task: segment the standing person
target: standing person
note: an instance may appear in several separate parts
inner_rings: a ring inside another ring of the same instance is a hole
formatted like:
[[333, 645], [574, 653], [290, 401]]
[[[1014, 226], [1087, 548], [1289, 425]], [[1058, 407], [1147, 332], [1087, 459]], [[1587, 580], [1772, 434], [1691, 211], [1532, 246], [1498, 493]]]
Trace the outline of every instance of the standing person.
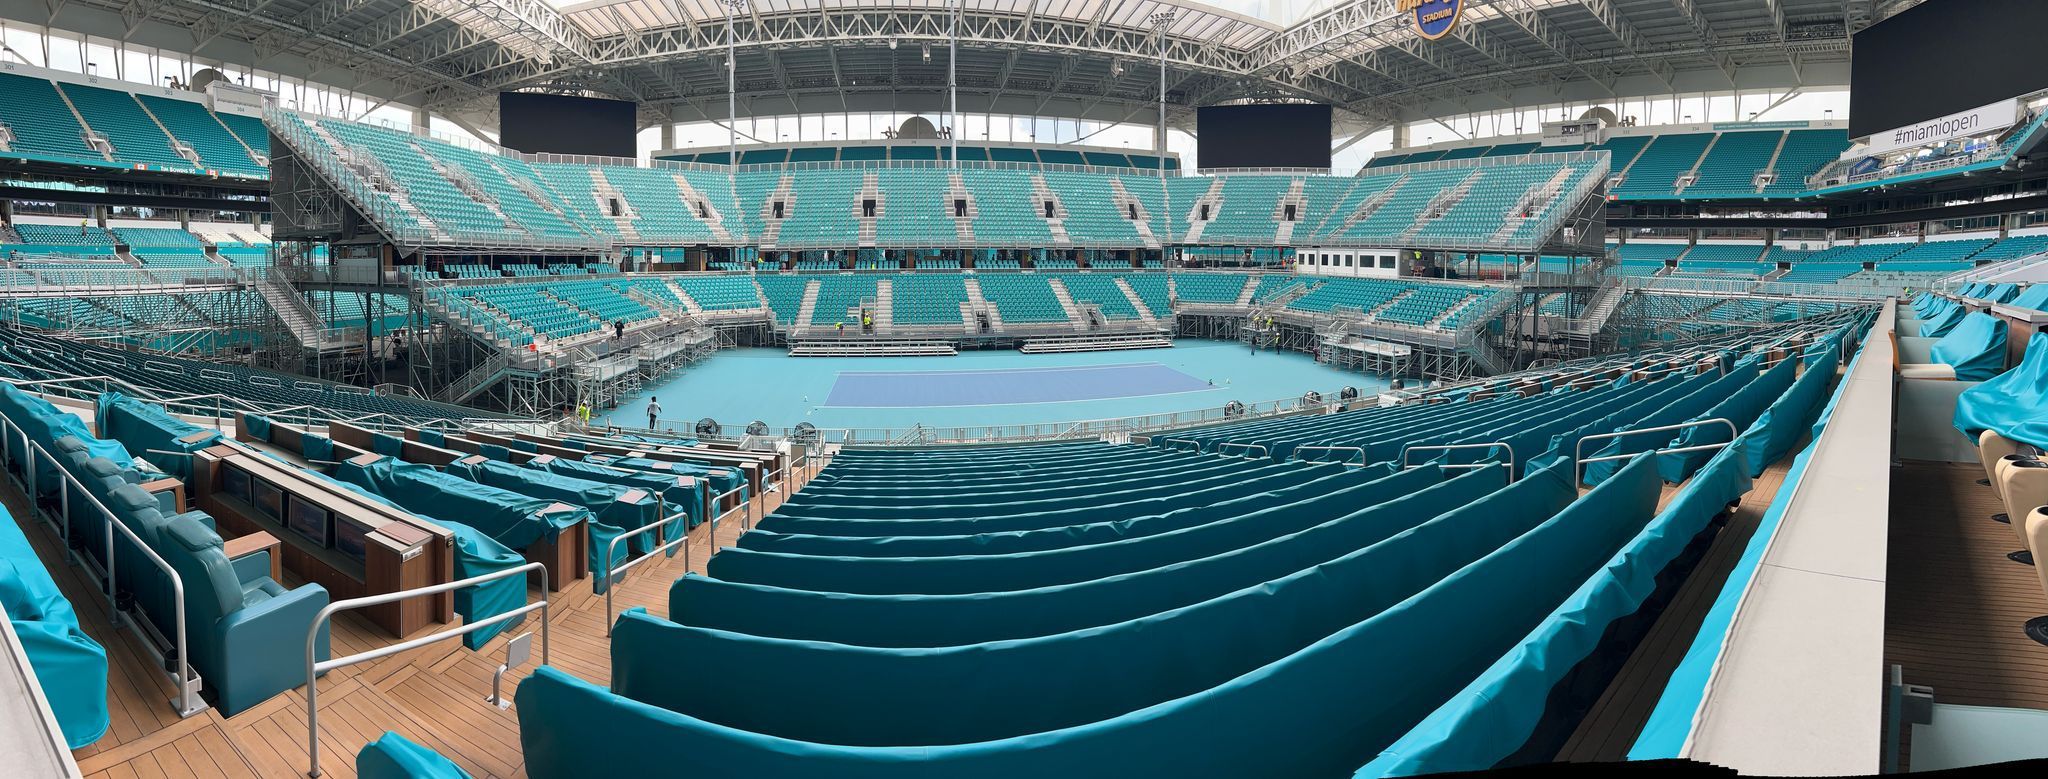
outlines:
[[649, 402], [646, 408], [646, 411], [649, 421], [648, 429], [653, 430], [658, 429], [656, 425], [657, 419], [662, 410], [657, 397], [650, 396]]
[[622, 340], [625, 330], [625, 323], [621, 320], [614, 320], [615, 340]]
[[592, 417], [592, 412], [586, 400], [585, 402], [579, 402], [577, 409], [577, 418], [584, 427], [589, 427]]

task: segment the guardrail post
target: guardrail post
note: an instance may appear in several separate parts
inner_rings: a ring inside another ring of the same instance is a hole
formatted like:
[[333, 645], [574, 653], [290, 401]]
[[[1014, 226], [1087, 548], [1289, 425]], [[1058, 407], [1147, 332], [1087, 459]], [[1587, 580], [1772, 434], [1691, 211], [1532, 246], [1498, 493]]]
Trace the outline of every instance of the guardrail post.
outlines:
[[[541, 665], [550, 665], [549, 592], [546, 568], [537, 562], [530, 562], [516, 567], [456, 581], [407, 590], [333, 602], [322, 608], [308, 628], [305, 647], [308, 742], [308, 777], [321, 777], [319, 759], [317, 696], [317, 676], [322, 672], [388, 656], [473, 632], [536, 611], [540, 611]], [[335, 613], [454, 590], [516, 575], [523, 577], [536, 571], [541, 575], [540, 600], [478, 621], [384, 647], [320, 662], [315, 655], [319, 630], [328, 624]]]

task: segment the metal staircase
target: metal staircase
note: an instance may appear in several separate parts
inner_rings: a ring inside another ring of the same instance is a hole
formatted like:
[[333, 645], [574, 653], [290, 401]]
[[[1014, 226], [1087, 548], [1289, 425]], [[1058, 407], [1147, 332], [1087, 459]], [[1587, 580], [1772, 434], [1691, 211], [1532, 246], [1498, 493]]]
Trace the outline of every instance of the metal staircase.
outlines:
[[1445, 217], [1461, 202], [1480, 178], [1485, 175], [1485, 170], [1477, 170], [1464, 177], [1455, 185], [1437, 194], [1417, 215], [1415, 221], [1399, 234], [1396, 243], [1406, 242], [1419, 232]]
[[1085, 326], [1087, 320], [1081, 308], [1072, 297], [1069, 291], [1058, 278], [1048, 278], [1047, 282], [1060, 306], [1070, 322], [1078, 327]]
[[[1141, 200], [1131, 194], [1118, 177], [1109, 177], [1108, 181], [1111, 187], [1111, 198], [1120, 216], [1130, 221], [1146, 248], [1161, 248], [1161, 243], [1151, 226], [1151, 215]], [[1134, 208], [1136, 213], [1136, 219], [1130, 216]]]
[[[1222, 202], [1221, 192], [1224, 182], [1223, 177], [1215, 177], [1210, 183], [1209, 189], [1187, 206], [1186, 213], [1190, 215], [1187, 221], [1188, 226], [1183, 239], [1185, 243], [1195, 243], [1199, 241], [1204, 230], [1220, 215]], [[1208, 219], [1196, 218], [1203, 206], [1208, 206]]]
[[[876, 246], [879, 220], [884, 216], [886, 208], [885, 196], [879, 187], [877, 174], [871, 172], [864, 175], [862, 186], [854, 203], [849, 204], [854, 211], [854, 215], [859, 222], [858, 239], [858, 246], [865, 248]], [[874, 212], [872, 217], [866, 215], [861, 205], [868, 200], [874, 201]]]
[[821, 284], [815, 280], [808, 280], [805, 284], [805, 288], [801, 301], [799, 311], [792, 325], [792, 329], [800, 331], [807, 329], [813, 324]]
[[1129, 285], [1125, 278], [1118, 276], [1112, 278], [1115, 285], [1137, 311], [1141, 322], [1148, 328], [1156, 329], [1160, 326], [1157, 318], [1134, 289]]
[[[594, 166], [588, 170], [593, 189], [592, 193], [597, 199], [598, 214], [611, 221], [623, 239], [637, 240], [640, 236], [633, 223], [635, 214], [632, 204], [625, 198], [624, 194], [611, 184], [601, 168]], [[613, 214], [610, 207], [611, 203], [617, 203], [619, 208], [618, 213]]]
[[730, 241], [734, 237], [724, 223], [724, 216], [712, 199], [706, 197], [691, 184], [681, 173], [671, 172], [670, 177], [683, 197], [686, 210], [703, 222], [715, 238], [721, 241]]
[[490, 356], [441, 389], [434, 399], [450, 403], [460, 403], [468, 400], [496, 383], [512, 365], [510, 355], [504, 352], [493, 352]]
[[951, 206], [956, 201], [964, 201], [965, 207], [964, 212], [953, 217], [956, 238], [964, 245], [972, 245], [976, 242], [972, 224], [979, 214], [977, 202], [959, 174], [955, 172], [950, 174], [948, 189], [945, 194], [945, 208], [950, 215], [953, 210]]
[[334, 333], [292, 285], [275, 274], [266, 274], [256, 280], [254, 286], [292, 335], [302, 346], [324, 351], [339, 349], [347, 346]]

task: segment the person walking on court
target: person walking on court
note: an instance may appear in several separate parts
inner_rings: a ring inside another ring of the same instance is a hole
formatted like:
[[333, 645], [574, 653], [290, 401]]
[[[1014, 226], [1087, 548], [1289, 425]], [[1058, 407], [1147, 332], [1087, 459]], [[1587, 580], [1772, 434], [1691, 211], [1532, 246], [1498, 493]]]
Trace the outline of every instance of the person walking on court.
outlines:
[[658, 417], [662, 410], [657, 397], [651, 396], [647, 406], [646, 411], [649, 421], [648, 429], [653, 430], [658, 429], [656, 423]]

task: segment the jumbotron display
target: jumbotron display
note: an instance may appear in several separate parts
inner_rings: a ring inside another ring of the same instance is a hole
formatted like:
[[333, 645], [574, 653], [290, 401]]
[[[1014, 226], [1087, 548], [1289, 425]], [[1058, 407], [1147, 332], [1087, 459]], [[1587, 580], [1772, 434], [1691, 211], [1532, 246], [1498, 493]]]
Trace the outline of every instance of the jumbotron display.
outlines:
[[549, 153], [630, 158], [636, 156], [635, 126], [636, 106], [634, 102], [553, 94], [505, 92], [499, 95], [501, 141], [503, 146], [527, 153]]
[[1331, 165], [1330, 143], [1331, 109], [1326, 105], [1299, 104], [1204, 106], [1198, 110], [1197, 163], [1204, 169], [1250, 168], [1327, 168]]
[[2048, 4], [2035, 0], [1950, 0], [1917, 6], [1855, 34], [1853, 49], [1849, 136], [1861, 137], [1948, 115], [2048, 88], [2048, 68], [2042, 67], [2038, 37], [2048, 26]]

